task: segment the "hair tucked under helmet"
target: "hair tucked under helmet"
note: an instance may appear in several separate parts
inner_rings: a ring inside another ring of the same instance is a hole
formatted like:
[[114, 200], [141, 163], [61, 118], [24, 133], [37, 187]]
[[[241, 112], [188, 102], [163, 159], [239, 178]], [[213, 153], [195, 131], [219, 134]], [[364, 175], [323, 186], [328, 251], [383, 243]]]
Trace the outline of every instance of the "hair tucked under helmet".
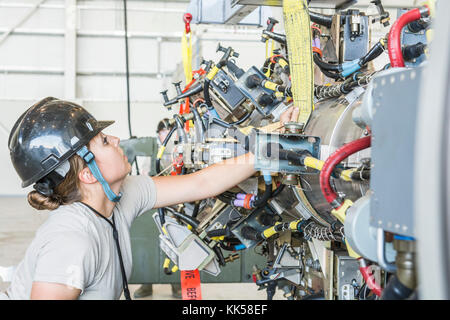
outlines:
[[28, 199], [31, 205], [38, 209], [56, 209], [60, 204], [69, 203], [79, 200], [77, 181], [77, 175], [86, 162], [93, 173], [100, 182], [104, 181], [96, 166], [93, 154], [88, 151], [86, 147], [90, 140], [106, 127], [110, 125], [115, 121], [98, 121], [82, 107], [74, 103], [57, 99], [52, 97], [48, 97], [36, 103], [23, 113], [14, 125], [9, 136], [8, 145], [12, 162], [17, 173], [22, 180], [22, 187], [33, 185], [35, 192], [30, 192]]

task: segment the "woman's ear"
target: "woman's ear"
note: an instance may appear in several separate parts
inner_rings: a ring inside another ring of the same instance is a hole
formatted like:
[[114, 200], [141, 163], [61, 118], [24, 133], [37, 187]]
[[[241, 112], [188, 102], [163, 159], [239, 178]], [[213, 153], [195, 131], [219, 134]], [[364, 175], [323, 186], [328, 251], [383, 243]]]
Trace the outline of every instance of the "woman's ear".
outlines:
[[93, 175], [88, 167], [85, 167], [79, 172], [78, 177], [80, 181], [86, 184], [91, 184], [97, 182], [97, 180]]

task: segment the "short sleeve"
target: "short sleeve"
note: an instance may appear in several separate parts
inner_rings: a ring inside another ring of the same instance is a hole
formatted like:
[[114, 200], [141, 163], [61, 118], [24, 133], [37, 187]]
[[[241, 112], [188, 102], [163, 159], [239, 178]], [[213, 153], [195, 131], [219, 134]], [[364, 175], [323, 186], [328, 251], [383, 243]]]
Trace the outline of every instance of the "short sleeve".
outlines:
[[68, 232], [60, 232], [50, 233], [43, 242], [37, 254], [36, 267], [33, 281], [42, 282], [48, 282], [68, 285], [83, 290], [93, 281], [95, 270], [95, 256], [89, 239], [87, 235], [81, 232], [70, 231]]
[[122, 196], [119, 202], [119, 208], [127, 219], [128, 225], [131, 225], [134, 219], [143, 213], [150, 210], [155, 206], [156, 200], [156, 187], [152, 177], [145, 175], [137, 175], [133, 176], [128, 176], [125, 180], [122, 186]]

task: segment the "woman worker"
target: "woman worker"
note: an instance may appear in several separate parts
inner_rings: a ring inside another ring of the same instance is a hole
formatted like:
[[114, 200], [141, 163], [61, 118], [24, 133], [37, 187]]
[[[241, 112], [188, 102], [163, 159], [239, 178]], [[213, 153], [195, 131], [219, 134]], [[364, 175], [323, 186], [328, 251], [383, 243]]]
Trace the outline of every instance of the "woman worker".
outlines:
[[[25, 187], [32, 185], [36, 189], [28, 194], [28, 203], [37, 210], [51, 210], [48, 218], [38, 230], [23, 259], [17, 267], [9, 288], [1, 296], [8, 299], [119, 299], [123, 290], [127, 300], [129, 296], [127, 281], [132, 272], [132, 259], [129, 229], [134, 219], [150, 209], [169, 206], [180, 203], [195, 201], [218, 195], [254, 174], [252, 153], [224, 161], [188, 175], [151, 177], [144, 175], [130, 177], [131, 166], [119, 145], [120, 139], [101, 132], [115, 121], [98, 121], [82, 107], [73, 103], [48, 97], [31, 106], [17, 121], [11, 131], [8, 143], [12, 162]], [[287, 120], [296, 116], [291, 108], [283, 117]], [[174, 189], [183, 190], [173, 194]]]

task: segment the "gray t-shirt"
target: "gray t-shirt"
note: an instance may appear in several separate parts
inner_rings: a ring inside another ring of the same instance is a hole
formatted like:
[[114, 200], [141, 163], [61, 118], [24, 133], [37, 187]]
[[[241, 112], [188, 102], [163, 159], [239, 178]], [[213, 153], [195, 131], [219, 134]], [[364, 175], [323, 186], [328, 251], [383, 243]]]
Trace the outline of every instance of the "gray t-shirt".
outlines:
[[[6, 293], [10, 299], [29, 299], [33, 281], [65, 284], [82, 290], [79, 299], [119, 299], [123, 289], [119, 258], [114, 240], [112, 226], [81, 203], [77, 202], [70, 205], [61, 206], [57, 209], [52, 211], [46, 221], [38, 230], [34, 239], [28, 248], [23, 259], [17, 267], [9, 288]], [[156, 188], [152, 179], [147, 176], [128, 176], [121, 187], [122, 197], [113, 210], [114, 219], [119, 235], [119, 240], [125, 271], [129, 280], [132, 269], [132, 256], [130, 236], [130, 228], [133, 220], [143, 213], [153, 208], [156, 201]], [[112, 214], [110, 218], [112, 223]]]

